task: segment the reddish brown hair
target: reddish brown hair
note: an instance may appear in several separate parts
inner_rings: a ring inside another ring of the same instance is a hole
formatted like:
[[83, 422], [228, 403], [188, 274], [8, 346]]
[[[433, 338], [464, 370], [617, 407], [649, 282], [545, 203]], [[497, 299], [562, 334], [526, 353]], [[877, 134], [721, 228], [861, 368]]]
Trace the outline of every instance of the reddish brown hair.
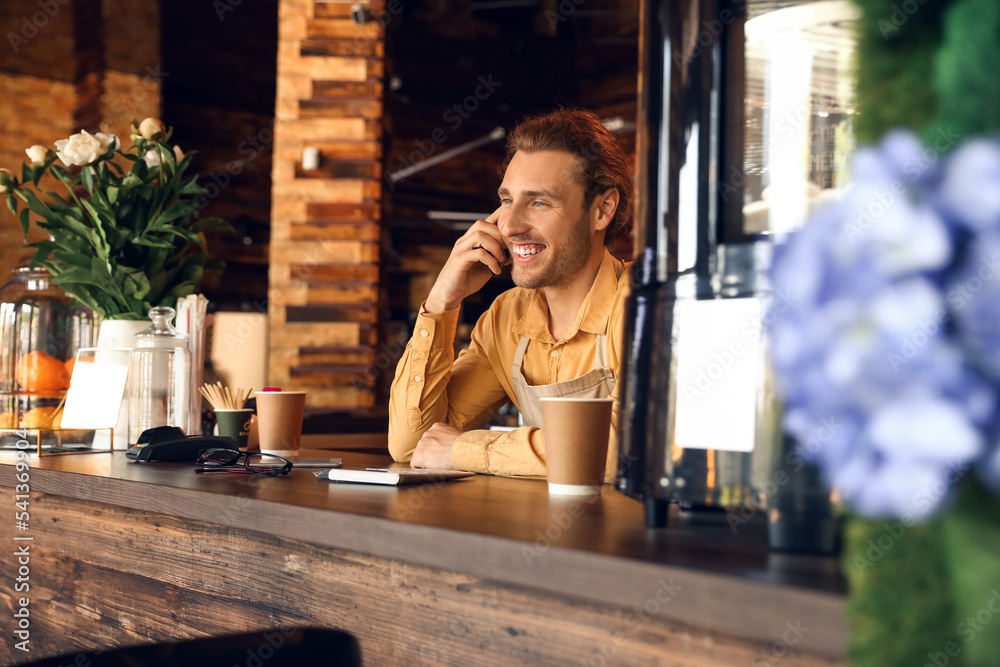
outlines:
[[584, 190], [583, 206], [585, 210], [591, 206], [596, 196], [614, 187], [619, 191], [619, 201], [613, 218], [606, 231], [605, 245], [611, 247], [619, 237], [624, 236], [630, 224], [632, 213], [632, 179], [627, 158], [617, 138], [605, 128], [600, 118], [592, 112], [568, 109], [563, 109], [544, 115], [531, 118], [521, 123], [508, 137], [506, 158], [503, 165], [504, 172], [516, 152], [563, 151], [575, 156]]

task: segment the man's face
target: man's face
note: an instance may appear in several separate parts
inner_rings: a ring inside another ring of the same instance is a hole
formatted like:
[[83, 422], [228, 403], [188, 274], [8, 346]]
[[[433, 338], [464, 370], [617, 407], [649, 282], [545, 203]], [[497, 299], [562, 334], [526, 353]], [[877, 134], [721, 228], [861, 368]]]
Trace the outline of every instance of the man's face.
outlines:
[[596, 241], [589, 212], [583, 210], [584, 191], [577, 161], [571, 154], [560, 151], [519, 152], [511, 159], [498, 192], [502, 204], [498, 225], [512, 255], [512, 279], [519, 287], [533, 289], [571, 284], [590, 259]]

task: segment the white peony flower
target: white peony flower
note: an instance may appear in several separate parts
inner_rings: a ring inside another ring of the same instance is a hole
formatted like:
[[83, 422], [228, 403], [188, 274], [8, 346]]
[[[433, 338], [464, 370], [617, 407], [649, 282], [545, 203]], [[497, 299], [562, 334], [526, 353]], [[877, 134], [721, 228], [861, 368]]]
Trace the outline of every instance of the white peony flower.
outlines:
[[156, 150], [150, 149], [144, 154], [143, 159], [145, 163], [148, 168], [153, 168], [157, 167], [161, 165], [161, 157]]
[[84, 166], [92, 163], [109, 150], [113, 142], [117, 145], [117, 137], [103, 133], [91, 134], [83, 130], [81, 133], [73, 134], [67, 139], [56, 141], [55, 144], [58, 157], [66, 166]]
[[174, 145], [173, 150], [175, 158], [178, 163], [184, 159], [185, 155], [184, 153], [178, 145]]
[[95, 136], [100, 141], [103, 154], [113, 147], [116, 148], [120, 147], [120, 142], [117, 136], [99, 132]]
[[150, 117], [143, 120], [139, 125], [139, 132], [143, 138], [150, 140], [165, 130], [164, 124], [158, 119], [152, 118]]
[[29, 159], [34, 163], [41, 163], [45, 161], [48, 151], [43, 145], [34, 145], [25, 150], [25, 151]]

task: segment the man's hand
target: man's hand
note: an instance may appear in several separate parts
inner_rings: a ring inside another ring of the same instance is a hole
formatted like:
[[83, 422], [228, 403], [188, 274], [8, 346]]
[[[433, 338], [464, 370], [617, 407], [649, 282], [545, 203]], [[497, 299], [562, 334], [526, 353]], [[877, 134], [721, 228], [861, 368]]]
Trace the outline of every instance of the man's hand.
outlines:
[[462, 431], [443, 423], [437, 422], [422, 437], [415, 448], [411, 460], [411, 468], [422, 468], [442, 470], [458, 470], [453, 461], [452, 448], [457, 438], [461, 435]]
[[429, 313], [441, 313], [458, 307], [464, 298], [478, 291], [494, 275], [499, 275], [505, 262], [505, 253], [506, 245], [497, 225], [500, 207], [484, 220], [478, 220], [472, 226], [456, 243], [445, 265], [439, 274], [425, 302], [425, 310]]

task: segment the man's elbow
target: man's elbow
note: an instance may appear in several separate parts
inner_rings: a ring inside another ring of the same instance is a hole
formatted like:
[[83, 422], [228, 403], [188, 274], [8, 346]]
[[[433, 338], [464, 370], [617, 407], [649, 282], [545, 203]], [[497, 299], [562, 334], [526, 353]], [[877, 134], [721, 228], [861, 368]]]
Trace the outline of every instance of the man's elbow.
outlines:
[[389, 452], [395, 462], [409, 462], [416, 447], [418, 439], [414, 439], [414, 434], [407, 429], [403, 429], [397, 428], [394, 420], [390, 418], [388, 437], [388, 446]]
[[410, 462], [415, 447], [408, 447], [404, 445], [395, 445], [390, 440], [389, 447], [389, 452], [394, 461], [399, 463]]

